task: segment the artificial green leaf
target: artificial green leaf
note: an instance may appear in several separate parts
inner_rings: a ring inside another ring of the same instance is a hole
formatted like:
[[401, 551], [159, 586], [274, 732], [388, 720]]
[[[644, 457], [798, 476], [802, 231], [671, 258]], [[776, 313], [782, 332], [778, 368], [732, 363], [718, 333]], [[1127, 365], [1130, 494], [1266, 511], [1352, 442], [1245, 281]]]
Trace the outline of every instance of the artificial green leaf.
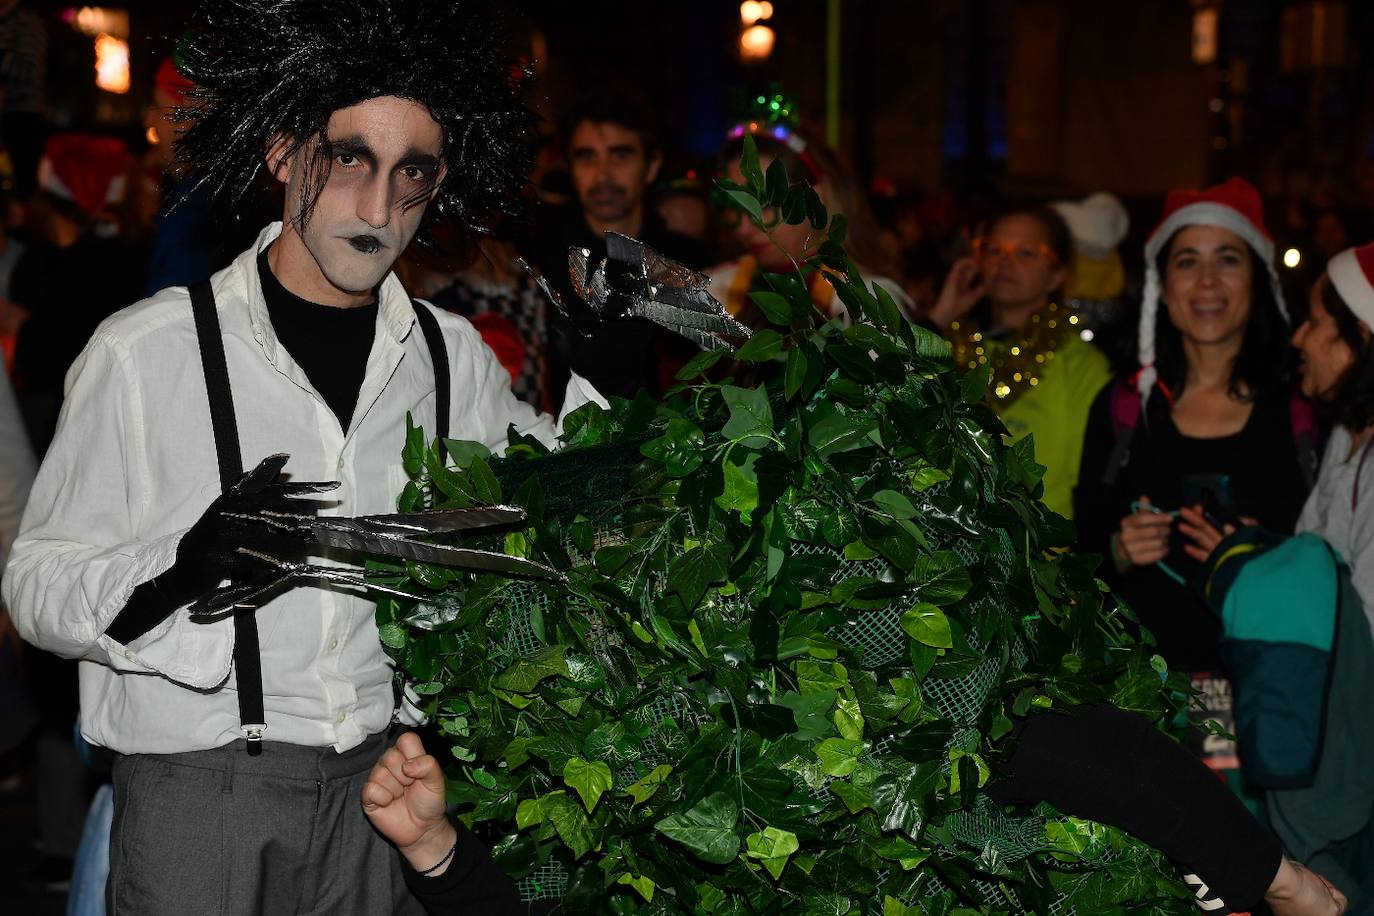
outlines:
[[617, 880], [617, 884], [631, 886], [647, 903], [652, 901], [655, 889], [654, 881], [650, 878], [643, 876], [635, 876], [627, 872], [620, 875]]
[[[459, 469], [467, 469], [475, 457], [485, 460], [491, 457], [491, 450], [481, 443], [467, 440], [443, 439], [444, 444], [448, 453], [449, 463]], [[565, 420], [564, 430], [568, 428], [567, 421], [573, 418], [571, 412]], [[600, 412], [599, 405], [591, 404], [583, 406], [589, 406]]]
[[758, 200], [751, 191], [744, 190], [727, 189], [725, 193], [735, 204], [746, 212], [755, 223], [762, 223], [762, 209]]
[[906, 496], [897, 491], [888, 489], [875, 492], [873, 499], [875, 504], [883, 511], [898, 519], [909, 519], [917, 516], [917, 510]]
[[859, 759], [866, 750], [866, 743], [860, 740], [841, 738], [827, 738], [815, 747], [815, 753], [821, 764], [823, 771], [828, 775], [834, 777], [842, 777], [850, 775], [856, 767]]
[[784, 374], [784, 395], [790, 401], [801, 389], [804, 383], [808, 369], [808, 358], [805, 346], [794, 346], [788, 353]]
[[703, 861], [719, 865], [727, 864], [738, 855], [740, 842], [735, 830], [739, 816], [738, 804], [726, 793], [718, 792], [705, 798], [684, 812], [667, 816], [654, 824], [657, 831], [681, 844]]
[[[749, 464], [743, 466], [726, 461], [723, 465], [724, 490], [715, 500], [716, 504], [728, 511], [736, 511], [747, 519], [749, 515], [759, 504], [759, 490], [757, 476]], [[755, 458], [757, 454], [751, 454], [749, 458]]]
[[525, 799], [519, 803], [516, 813], [516, 821], [517, 829], [523, 830], [532, 825], [543, 823], [545, 818], [544, 811], [538, 799]]
[[681, 381], [687, 381], [701, 376], [722, 359], [730, 351], [723, 349], [703, 350], [696, 354], [676, 373], [675, 378]]
[[670, 764], [662, 764], [653, 768], [650, 773], [628, 786], [624, 790], [633, 800], [634, 805], [642, 804], [652, 798], [666, 782], [673, 769]]
[[671, 477], [682, 477], [696, 470], [704, 460], [703, 451], [704, 435], [701, 429], [687, 420], [677, 417], [670, 419], [662, 435], [643, 444], [640, 448], [641, 454], [663, 464], [665, 472]]
[[404, 647], [407, 640], [406, 631], [402, 626], [395, 624], [388, 624], [379, 628], [379, 635], [382, 643], [386, 646], [393, 649], [400, 649]]
[[742, 363], [759, 363], [771, 360], [781, 351], [782, 343], [781, 335], [776, 330], [765, 328], [754, 332], [751, 336], [735, 353], [735, 358]]
[[922, 644], [937, 648], [952, 648], [953, 644], [949, 621], [944, 612], [936, 605], [926, 602], [919, 602], [901, 615], [901, 626], [911, 638]]
[[766, 170], [765, 179], [766, 195], [769, 205], [779, 207], [784, 203], [789, 186], [786, 167], [780, 158], [774, 158]]
[[770, 322], [779, 325], [788, 325], [792, 318], [792, 306], [785, 297], [778, 293], [770, 291], [758, 291], [750, 293], [750, 298], [759, 308]]
[[467, 472], [472, 483], [476, 497], [482, 503], [489, 505], [496, 505], [501, 503], [502, 498], [501, 487], [486, 461], [474, 456], [468, 465]]
[[740, 164], [741, 173], [755, 196], [763, 197], [766, 185], [763, 173], [760, 167], [756, 143], [752, 135], [746, 133], [743, 140]]
[[865, 719], [856, 700], [841, 698], [836, 701], [836, 708], [832, 718], [837, 730], [842, 738], [853, 740], [862, 740], [865, 723]]
[[729, 418], [722, 431], [726, 437], [750, 448], [762, 448], [769, 444], [773, 435], [773, 418], [766, 391], [762, 388], [744, 389], [733, 386], [724, 386], [721, 393], [729, 410]]
[[973, 582], [967, 565], [954, 551], [938, 551], [931, 554], [918, 557], [908, 577], [908, 581], [915, 585], [920, 600], [944, 607], [961, 599], [971, 590]]
[[598, 843], [591, 824], [581, 804], [573, 799], [564, 791], [558, 790], [544, 795], [538, 800], [545, 817], [553, 826], [559, 837], [568, 847], [576, 860], [597, 847]]
[[789, 857], [800, 848], [796, 835], [792, 832], [768, 825], [761, 831], [750, 834], [745, 840], [746, 856], [759, 859], [775, 880], [780, 878]]
[[493, 681], [493, 686], [503, 690], [519, 693], [530, 693], [540, 681], [551, 676], [568, 676], [569, 672], [565, 646], [552, 646], [542, 649], [526, 658], [519, 660], [498, 675]]
[[562, 772], [563, 780], [567, 785], [576, 790], [588, 812], [594, 811], [601, 796], [612, 787], [613, 781], [611, 770], [607, 764], [601, 761], [589, 762], [580, 758], [573, 758], [567, 762]]

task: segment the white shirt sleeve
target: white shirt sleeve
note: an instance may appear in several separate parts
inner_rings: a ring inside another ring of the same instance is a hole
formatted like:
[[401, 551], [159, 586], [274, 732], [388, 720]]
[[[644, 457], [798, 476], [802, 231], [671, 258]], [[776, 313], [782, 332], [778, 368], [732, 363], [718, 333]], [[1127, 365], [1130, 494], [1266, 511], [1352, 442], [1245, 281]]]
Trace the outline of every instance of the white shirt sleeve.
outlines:
[[192, 624], [184, 609], [126, 647], [103, 634], [138, 585], [152, 579], [172, 566], [183, 530], [140, 537], [152, 484], [144, 449], [146, 429], [136, 377], [126, 350], [115, 340], [97, 333], [68, 374], [66, 398], [53, 442], [38, 472], [3, 583], [3, 596], [19, 633], [25, 640], [62, 656], [98, 660], [120, 670], [155, 672], [189, 686], [209, 689], [227, 677], [232, 649], [232, 627], [228, 624]]
[[17, 536], [23, 511], [36, 471], [36, 463], [5, 367], [4, 358], [0, 355], [0, 571], [4, 568], [10, 551]]
[[[515, 395], [511, 389], [511, 375], [474, 329], [467, 325], [458, 350], [452, 357], [455, 366], [461, 366], [464, 358], [472, 360], [476, 399], [475, 406], [482, 434], [482, 443], [495, 454], [503, 454], [508, 446], [507, 429], [512, 425], [523, 435], [532, 436], [551, 449], [557, 448], [563, 417], [590, 401], [608, 409], [610, 403], [585, 379], [573, 373], [566, 389], [562, 412], [557, 419], [538, 410]], [[456, 415], [464, 409], [456, 397], [452, 409]]]

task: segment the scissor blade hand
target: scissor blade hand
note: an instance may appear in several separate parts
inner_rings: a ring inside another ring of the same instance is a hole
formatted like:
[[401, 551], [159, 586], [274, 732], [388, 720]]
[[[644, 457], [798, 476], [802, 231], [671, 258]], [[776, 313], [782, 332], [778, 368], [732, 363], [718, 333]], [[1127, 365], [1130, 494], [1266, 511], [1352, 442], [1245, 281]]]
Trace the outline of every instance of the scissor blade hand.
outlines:
[[316, 527], [340, 530], [349, 530], [378, 534], [431, 534], [471, 530], [517, 523], [526, 519], [524, 510], [512, 506], [498, 505], [463, 509], [426, 511], [419, 512], [363, 516], [352, 519], [320, 517], [315, 520]]
[[317, 529], [314, 536], [322, 544], [351, 550], [452, 567], [555, 580], [564, 578], [556, 570], [537, 562], [496, 552], [438, 544], [430, 544], [390, 535], [380, 535], [324, 529]]

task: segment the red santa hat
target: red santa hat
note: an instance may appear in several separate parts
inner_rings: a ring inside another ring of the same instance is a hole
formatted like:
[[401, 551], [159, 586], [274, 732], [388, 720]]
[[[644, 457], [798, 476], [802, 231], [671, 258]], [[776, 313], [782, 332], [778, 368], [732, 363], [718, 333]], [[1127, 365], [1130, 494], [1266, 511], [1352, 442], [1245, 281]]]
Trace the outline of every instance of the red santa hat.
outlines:
[[1363, 246], [1344, 250], [1330, 260], [1327, 269], [1329, 281], [1354, 315], [1368, 326], [1374, 327], [1374, 242]]
[[193, 83], [181, 74], [172, 56], [162, 58], [155, 75], [155, 88], [167, 94], [175, 106], [186, 106], [191, 92], [195, 89]]
[[1161, 287], [1157, 256], [1177, 232], [1186, 227], [1200, 225], [1220, 227], [1233, 232], [1246, 242], [1266, 268], [1278, 308], [1285, 321], [1289, 321], [1274, 260], [1274, 243], [1264, 227], [1261, 199], [1256, 189], [1244, 179], [1234, 177], [1221, 184], [1201, 190], [1189, 189], [1172, 191], [1167, 195], [1162, 218], [1147, 240], [1145, 247], [1145, 280], [1139, 323], [1138, 354], [1141, 370], [1136, 380], [1143, 400], [1147, 400], [1157, 378], [1155, 367], [1155, 332]]
[[56, 196], [74, 203], [90, 216], [96, 216], [106, 207], [120, 202], [125, 194], [126, 177], [131, 164], [131, 157], [125, 144], [117, 139], [83, 134], [58, 134], [48, 139], [38, 170], [38, 183], [41, 188]]

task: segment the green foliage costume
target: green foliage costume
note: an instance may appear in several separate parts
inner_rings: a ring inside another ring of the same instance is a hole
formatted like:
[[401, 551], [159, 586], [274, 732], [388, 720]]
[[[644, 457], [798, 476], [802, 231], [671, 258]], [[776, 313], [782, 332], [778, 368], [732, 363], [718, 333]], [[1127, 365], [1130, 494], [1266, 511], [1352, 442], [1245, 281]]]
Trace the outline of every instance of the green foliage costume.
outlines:
[[[569, 911], [592, 913], [877, 913], [1189, 911], [1189, 895], [1161, 855], [1117, 831], [1051, 811], [1006, 812], [983, 795], [1008, 755], [1014, 715], [1103, 700], [1169, 724], [1187, 697], [1186, 683], [1125, 635], [1123, 620], [1106, 611], [1093, 560], [1066, 553], [1073, 530], [1039, 503], [1042, 474], [1029, 439], [1007, 446], [1002, 425], [984, 403], [987, 374], [956, 375], [944, 340], [904, 321], [884, 290], [866, 285], [841, 247], [845, 228], [806, 186], [791, 184], [777, 161], [762, 175], [751, 144], [742, 166], [749, 185], [723, 188], [760, 225], [810, 223], [818, 254], [793, 275], [773, 276], [753, 299], [771, 322], [732, 355], [743, 371], [769, 380], [755, 388], [705, 379], [730, 353], [703, 352], [679, 374], [687, 382], [657, 404], [646, 396], [570, 415], [558, 453], [515, 435], [504, 458], [492, 461], [479, 446], [451, 441], [447, 467], [418, 428], [407, 438], [401, 511], [508, 502], [525, 508], [529, 523], [485, 544], [543, 561], [566, 574], [565, 583], [530, 583], [415, 564], [377, 568], [394, 584], [431, 589], [433, 600], [417, 605], [384, 598], [377, 608], [381, 637], [453, 750], [452, 798], [466, 819], [503, 835], [494, 852], [528, 898], [562, 897]], [[852, 317], [850, 326], [814, 314], [804, 275], [825, 269]]]

